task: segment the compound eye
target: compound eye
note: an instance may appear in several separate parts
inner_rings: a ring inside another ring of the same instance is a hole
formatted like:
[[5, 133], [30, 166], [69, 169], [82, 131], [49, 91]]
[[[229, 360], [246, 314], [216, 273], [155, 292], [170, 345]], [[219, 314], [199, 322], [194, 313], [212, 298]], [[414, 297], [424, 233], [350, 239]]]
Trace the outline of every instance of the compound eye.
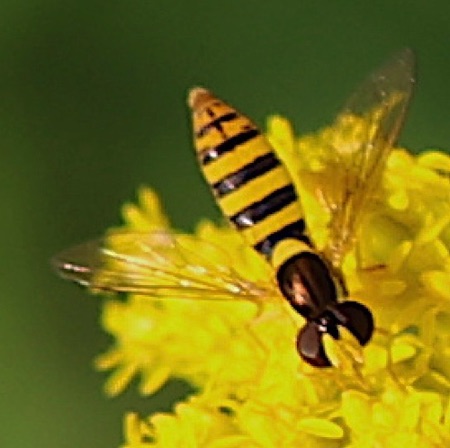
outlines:
[[362, 346], [368, 343], [372, 336], [374, 329], [374, 321], [373, 316], [369, 309], [361, 303], [352, 301], [346, 301], [338, 304], [334, 310], [342, 316], [340, 319], [335, 313], [335, 316], [341, 320], [341, 324], [349, 330], [357, 339]]
[[309, 321], [305, 325], [298, 334], [296, 346], [298, 352], [304, 361], [315, 367], [331, 367], [332, 364], [325, 352], [322, 341], [323, 333], [315, 322]]

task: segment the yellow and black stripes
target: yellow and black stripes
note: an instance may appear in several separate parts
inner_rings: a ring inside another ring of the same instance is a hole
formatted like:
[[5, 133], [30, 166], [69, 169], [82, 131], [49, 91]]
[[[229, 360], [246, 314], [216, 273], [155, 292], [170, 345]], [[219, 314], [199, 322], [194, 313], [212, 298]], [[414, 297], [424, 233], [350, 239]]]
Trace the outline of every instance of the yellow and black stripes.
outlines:
[[276, 189], [260, 200], [253, 202], [234, 215], [229, 217], [230, 220], [235, 226], [239, 230], [251, 227], [261, 222], [293, 203], [297, 200], [296, 194], [292, 184]]
[[[220, 131], [222, 130], [222, 123], [232, 121], [237, 118], [238, 115], [237, 112], [230, 112], [215, 119], [214, 119], [202, 128], [198, 130], [195, 134], [195, 138], [200, 138], [204, 136], [211, 129], [215, 128]], [[212, 114], [211, 118], [215, 117]]]
[[241, 187], [248, 182], [252, 181], [254, 179], [267, 173], [280, 165], [280, 161], [275, 156], [273, 152], [270, 152], [259, 157], [232, 173], [228, 174], [218, 181], [211, 185], [215, 196], [219, 198]]
[[302, 240], [306, 246], [312, 246], [305, 233], [305, 224], [299, 200], [288, 173], [275, 154], [270, 144], [253, 123], [230, 106], [215, 97], [205, 89], [197, 88], [192, 90], [189, 99], [189, 104], [193, 110], [194, 132], [197, 156], [203, 172], [224, 214], [254, 248], [269, 259], [272, 255], [274, 247], [281, 241], [287, 239]]
[[[242, 145], [256, 137], [261, 133], [256, 129], [247, 129], [249, 130], [244, 130], [240, 133], [224, 141], [213, 148], [207, 148], [198, 154], [199, 160], [203, 165], [206, 165], [226, 154], [234, 150], [237, 146]], [[206, 135], [208, 131], [215, 129], [222, 133], [223, 131], [220, 120], [215, 120], [217, 126], [203, 128], [198, 132], [201, 134]]]
[[[276, 231], [272, 232], [269, 236], [260, 241], [253, 246], [258, 251], [268, 257], [273, 255], [273, 250], [276, 245], [282, 241], [294, 238], [294, 239], [302, 241], [308, 246], [312, 248], [312, 243], [305, 233], [305, 223], [304, 219], [300, 219], [282, 227]], [[278, 266], [282, 264], [281, 260], [278, 264]]]

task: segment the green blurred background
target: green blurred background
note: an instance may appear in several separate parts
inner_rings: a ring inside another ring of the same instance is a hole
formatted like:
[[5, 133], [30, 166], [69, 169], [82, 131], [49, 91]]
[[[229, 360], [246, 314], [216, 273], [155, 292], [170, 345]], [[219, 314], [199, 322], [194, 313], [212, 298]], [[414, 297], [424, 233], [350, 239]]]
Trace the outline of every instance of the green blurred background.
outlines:
[[419, 88], [401, 141], [416, 151], [429, 147], [450, 148], [449, 110], [450, 106], [450, 5], [449, 1], [303, 1], [249, 2], [64, 1], [2, 1], [0, 5], [0, 162], [1, 244], [0, 447], [117, 447], [121, 441], [122, 413], [135, 408], [144, 414], [169, 407], [170, 397], [184, 390], [174, 384], [152, 399], [140, 399], [133, 386], [121, 397], [110, 400], [101, 393], [105, 375], [93, 371], [92, 358], [110, 343], [97, 324], [101, 302], [57, 278], [49, 268], [49, 256], [65, 247], [97, 235], [109, 226], [118, 223], [121, 203], [134, 198], [136, 188], [145, 182], [159, 191], [176, 226], [189, 229], [200, 216], [219, 216], [194, 162], [185, 96], [190, 85], [204, 84], [264, 125], [266, 116], [277, 111], [291, 118], [298, 132], [312, 131], [330, 121], [342, 101], [366, 74], [399, 48], [411, 45], [419, 57]]

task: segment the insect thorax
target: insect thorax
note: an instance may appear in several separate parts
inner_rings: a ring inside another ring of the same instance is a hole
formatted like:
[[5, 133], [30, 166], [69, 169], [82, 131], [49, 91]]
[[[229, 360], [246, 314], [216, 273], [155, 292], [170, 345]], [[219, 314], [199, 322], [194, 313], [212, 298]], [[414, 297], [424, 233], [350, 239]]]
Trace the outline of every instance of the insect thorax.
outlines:
[[337, 302], [337, 290], [331, 273], [327, 265], [317, 253], [307, 244], [302, 241], [293, 239], [288, 239], [279, 243], [274, 249], [271, 260], [272, 264], [275, 269], [278, 283], [280, 290], [294, 309], [308, 319], [314, 319], [318, 317]]

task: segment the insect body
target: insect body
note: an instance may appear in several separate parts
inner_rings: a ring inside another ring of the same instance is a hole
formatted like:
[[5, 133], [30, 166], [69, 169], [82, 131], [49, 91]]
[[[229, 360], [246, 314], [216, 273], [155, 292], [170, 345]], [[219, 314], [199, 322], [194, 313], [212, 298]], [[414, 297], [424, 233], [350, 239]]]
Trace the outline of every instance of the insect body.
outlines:
[[327, 333], [339, 339], [338, 325], [344, 325], [350, 330], [362, 345], [368, 343], [373, 330], [373, 319], [369, 310], [360, 303], [347, 301], [342, 303], [337, 302], [337, 290], [329, 266], [321, 257], [306, 234], [306, 228], [300, 201], [289, 174], [278, 158], [267, 140], [250, 120], [203, 88], [196, 88], [191, 91], [188, 102], [193, 111], [193, 124], [198, 161], [216, 199], [224, 214], [235, 228], [240, 231], [249, 244], [269, 261], [275, 271], [279, 289], [294, 309], [307, 319], [307, 323], [297, 337], [297, 349], [303, 359], [316, 366], [327, 366], [331, 365], [324, 351], [321, 340], [323, 334]]
[[[191, 91], [188, 102], [193, 112], [194, 138], [199, 164], [225, 217], [242, 235], [247, 243], [272, 265], [279, 291], [296, 311], [307, 319], [297, 338], [297, 350], [303, 359], [314, 366], [324, 367], [332, 365], [322, 345], [322, 337], [326, 333], [339, 340], [339, 326], [345, 326], [363, 346], [370, 340], [374, 326], [371, 312], [359, 302], [338, 300], [338, 283], [345, 294], [346, 289], [338, 273], [343, 256], [354, 244], [361, 216], [378, 184], [386, 159], [399, 133], [412, 92], [414, 81], [414, 55], [407, 48], [373, 73], [351, 97], [336, 120], [336, 128], [347, 122], [347, 134], [352, 136], [351, 147], [341, 147], [341, 140], [332, 136], [326, 148], [322, 148], [334, 162], [333, 189], [326, 188], [323, 180], [314, 186], [330, 215], [329, 236], [326, 246], [319, 251], [309, 237], [300, 199], [290, 176], [267, 140], [250, 120], [203, 88], [196, 88]], [[62, 276], [87, 286], [94, 292], [104, 291], [137, 293], [156, 298], [175, 297], [194, 299], [235, 299], [258, 300], [274, 294], [274, 290], [244, 280], [229, 266], [218, 266], [207, 258], [215, 248], [195, 237], [164, 232], [138, 233], [126, 232], [108, 234], [105, 241], [89, 243], [70, 249], [56, 257], [54, 263]]]

